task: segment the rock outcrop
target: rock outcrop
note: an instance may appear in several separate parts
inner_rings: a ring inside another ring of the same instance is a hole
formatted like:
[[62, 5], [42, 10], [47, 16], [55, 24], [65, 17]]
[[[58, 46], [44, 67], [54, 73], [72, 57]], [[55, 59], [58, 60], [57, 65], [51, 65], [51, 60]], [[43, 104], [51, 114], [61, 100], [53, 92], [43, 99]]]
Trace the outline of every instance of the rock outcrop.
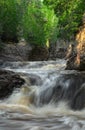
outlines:
[[7, 61], [28, 61], [28, 56], [30, 52], [32, 49], [33, 48], [29, 45], [30, 44], [25, 42], [25, 41], [21, 41], [18, 43], [10, 43], [12, 42], [8, 43], [4, 43], [0, 44], [2, 45], [2, 47], [0, 51], [0, 60]]
[[23, 80], [19, 75], [14, 73], [14, 72], [4, 70], [0, 70], [0, 99], [7, 97], [12, 93], [15, 88], [18, 88], [22, 86], [20, 85], [23, 85], [25, 81], [24, 82], [24, 78]]
[[[85, 70], [85, 21], [83, 21], [83, 26], [81, 27], [80, 28], [79, 32], [76, 36], [76, 40], [78, 44], [76, 48], [76, 55], [72, 55], [73, 51], [71, 52], [72, 58], [68, 58], [67, 65], [66, 69], [72, 69], [81, 70], [81, 71]], [[83, 20], [85, 20], [84, 17]]]
[[48, 60], [49, 54], [48, 48], [47, 47], [35, 46], [30, 53], [28, 59], [30, 61], [43, 61]]
[[85, 70], [85, 27], [84, 25], [82, 29], [79, 33], [79, 35], [78, 33], [76, 39], [78, 42], [77, 51], [77, 55], [75, 63], [77, 64], [79, 70]]
[[15, 44], [17, 43], [2, 43], [2, 47], [4, 48], [1, 48], [0, 53], [0, 60], [5, 61], [39, 61], [48, 60], [49, 54], [48, 48], [46, 47], [36, 46], [28, 44], [30, 43], [22, 42], [18, 42], [20, 43]]

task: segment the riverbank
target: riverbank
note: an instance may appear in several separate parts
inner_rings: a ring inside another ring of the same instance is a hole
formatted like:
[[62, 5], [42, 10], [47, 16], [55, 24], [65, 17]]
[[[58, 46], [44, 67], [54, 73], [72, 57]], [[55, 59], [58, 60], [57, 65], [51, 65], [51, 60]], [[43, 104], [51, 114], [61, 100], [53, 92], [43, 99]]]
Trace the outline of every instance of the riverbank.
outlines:
[[[2, 61], [43, 61], [52, 60], [56, 60], [57, 58], [61, 58], [61, 59], [65, 58], [67, 50], [67, 47], [58, 46], [57, 44], [50, 46], [50, 48], [37, 46], [31, 45], [23, 40], [23, 41], [18, 42], [20, 43], [9, 43], [11, 42], [6, 43], [2, 43], [1, 41], [0, 45], [1, 43], [0, 59], [0, 63]], [[60, 42], [61, 46], [63, 44], [63, 40], [61, 44]]]

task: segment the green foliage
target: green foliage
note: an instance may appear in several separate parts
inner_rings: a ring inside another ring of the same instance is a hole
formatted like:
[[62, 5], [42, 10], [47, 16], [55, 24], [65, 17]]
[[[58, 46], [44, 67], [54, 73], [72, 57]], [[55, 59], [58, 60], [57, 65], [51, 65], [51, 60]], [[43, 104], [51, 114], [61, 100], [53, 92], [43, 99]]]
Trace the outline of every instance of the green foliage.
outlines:
[[35, 44], [43, 46], [46, 45], [46, 41], [48, 40], [52, 40], [50, 39], [54, 40], [56, 37], [57, 39], [57, 32], [55, 37], [53, 37], [53, 36], [55, 32], [55, 26], [57, 25], [58, 19], [57, 20], [55, 13], [54, 15], [54, 11], [50, 9], [42, 3], [40, 2], [35, 2], [37, 1], [33, 2], [32, 2], [29, 4], [28, 5], [25, 9], [27, 9], [24, 11], [26, 11], [23, 16], [22, 23], [23, 23], [22, 27], [23, 25], [23, 33], [25, 38], [32, 43]]
[[40, 2], [43, 0], [1, 0], [0, 3], [0, 36], [4, 34], [5, 34], [5, 36], [12, 38], [16, 36], [24, 37], [27, 41], [36, 45], [39, 45], [44, 46], [50, 41], [54, 42], [55, 41], [57, 40], [57, 36], [58, 37], [62, 39], [68, 40], [73, 38], [79, 26], [82, 22], [82, 17], [85, 11], [85, 6], [84, 8], [85, 2], [85, 0], [44, 0], [44, 2]]
[[17, 0], [1, 0], [0, 3], [0, 35], [4, 34], [6, 37], [10, 37], [11, 38], [16, 36], [17, 35], [17, 31], [19, 19], [18, 14], [18, 7]]
[[57, 25], [58, 19], [57, 20], [55, 13], [54, 15], [54, 10], [50, 9], [39, 0], [1, 0], [0, 3], [0, 35], [4, 35], [3, 34], [8, 38], [12, 38], [16, 36], [20, 36], [23, 37], [31, 43], [41, 45], [45, 45], [48, 40], [55, 40], [57, 36], [56, 29], [55, 29]]
[[44, 0], [44, 3], [50, 7], [52, 9], [54, 9], [56, 15], [59, 19], [58, 25], [59, 31], [58, 35], [60, 38], [67, 39], [67, 40], [72, 39], [75, 35], [75, 34], [78, 30], [78, 29], [82, 22], [82, 17], [85, 12], [85, 6], [84, 8], [85, 4], [85, 1], [83, 0]]

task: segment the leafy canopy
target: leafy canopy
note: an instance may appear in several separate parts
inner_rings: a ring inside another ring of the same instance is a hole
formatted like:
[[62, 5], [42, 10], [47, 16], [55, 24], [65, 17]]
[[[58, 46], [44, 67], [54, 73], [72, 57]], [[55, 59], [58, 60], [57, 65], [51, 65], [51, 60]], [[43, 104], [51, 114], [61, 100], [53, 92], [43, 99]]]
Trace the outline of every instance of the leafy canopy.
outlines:
[[[55, 13], [54, 15], [54, 10], [47, 7], [47, 6], [40, 2], [41, 3], [36, 2], [32, 2], [29, 4], [28, 5], [25, 11], [26, 11], [23, 16], [23, 22], [22, 20], [23, 26], [23, 33], [25, 38], [29, 41], [34, 44], [42, 45], [46, 45], [46, 41], [49, 40], [53, 39], [51, 40], [53, 40], [57, 38], [57, 36], [55, 36], [54, 38], [55, 29], [57, 25], [58, 21], [58, 17], [57, 19]], [[57, 33], [55, 34], [57, 35]]]
[[9, 38], [10, 37], [15, 37], [15, 36], [19, 37], [23, 37], [31, 43], [38, 45], [42, 45], [42, 46], [46, 45], [46, 42], [52, 39], [53, 40], [55, 40], [57, 36], [56, 29], [55, 29], [57, 25], [58, 21], [58, 19], [55, 14], [53, 9], [51, 9], [45, 5], [39, 0], [1, 0], [0, 3], [0, 35], [4, 35]]
[[74, 38], [75, 34], [78, 30], [79, 27], [82, 23], [82, 17], [85, 12], [85, 0], [44, 0], [44, 3], [52, 9], [54, 9], [56, 15], [59, 19], [58, 25], [59, 31], [59, 33], [58, 34], [60, 38], [66, 39], [70, 39]]

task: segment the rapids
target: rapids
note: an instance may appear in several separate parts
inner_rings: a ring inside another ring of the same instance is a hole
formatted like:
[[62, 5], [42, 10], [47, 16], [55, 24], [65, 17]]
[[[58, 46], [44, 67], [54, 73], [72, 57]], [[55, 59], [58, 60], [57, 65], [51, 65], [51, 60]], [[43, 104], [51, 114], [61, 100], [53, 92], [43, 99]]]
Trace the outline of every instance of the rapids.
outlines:
[[55, 61], [50, 61], [30, 62], [6, 62], [0, 65], [0, 68], [3, 69], [10, 70], [20, 74], [25, 80], [26, 82], [22, 87], [21, 89], [15, 89], [13, 93], [7, 98], [3, 100], [0, 101], [0, 130], [85, 130], [85, 108], [84, 110], [85, 104], [85, 95], [84, 97], [85, 91], [85, 73], [83, 72], [81, 73], [73, 70], [69, 71], [70, 70], [65, 70], [66, 61], [58, 59]]

